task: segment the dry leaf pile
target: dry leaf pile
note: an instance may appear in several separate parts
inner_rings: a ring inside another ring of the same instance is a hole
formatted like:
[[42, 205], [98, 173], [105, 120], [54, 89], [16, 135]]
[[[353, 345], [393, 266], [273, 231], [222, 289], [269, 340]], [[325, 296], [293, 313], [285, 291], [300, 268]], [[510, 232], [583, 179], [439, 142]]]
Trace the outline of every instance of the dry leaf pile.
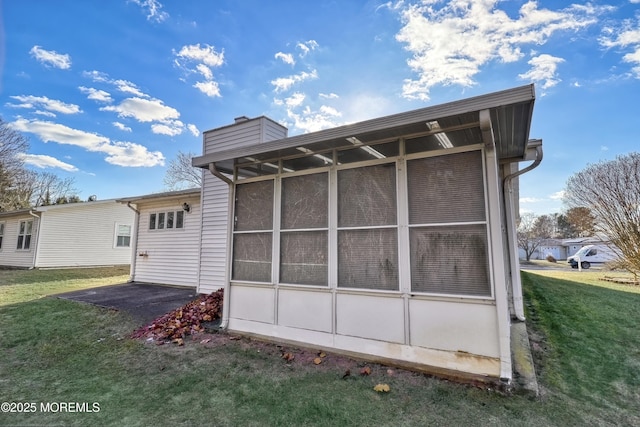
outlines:
[[195, 300], [187, 304], [156, 319], [148, 325], [142, 327], [131, 334], [131, 338], [150, 338], [161, 342], [170, 341], [180, 345], [184, 344], [183, 340], [185, 336], [204, 331], [203, 322], [209, 322], [221, 318], [223, 305], [223, 288], [208, 295], [201, 295]]

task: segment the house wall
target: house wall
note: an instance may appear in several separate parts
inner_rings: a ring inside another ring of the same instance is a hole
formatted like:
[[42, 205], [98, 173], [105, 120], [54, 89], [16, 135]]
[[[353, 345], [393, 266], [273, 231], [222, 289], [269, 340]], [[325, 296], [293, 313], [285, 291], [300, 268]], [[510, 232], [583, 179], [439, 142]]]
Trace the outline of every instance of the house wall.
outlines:
[[127, 207], [114, 201], [103, 202], [90, 202], [47, 207], [45, 211], [41, 212], [42, 217], [35, 266], [40, 268], [63, 267], [80, 267], [110, 265], [122, 265], [129, 264], [131, 259], [131, 247], [116, 247], [116, 224], [133, 226], [134, 218], [134, 213]]
[[[132, 281], [194, 287], [198, 284], [198, 251], [200, 239], [200, 221], [201, 213], [200, 198], [197, 194], [182, 197], [178, 199], [147, 201], [137, 204], [139, 213], [137, 228], [138, 232], [135, 259], [132, 275]], [[191, 208], [189, 213], [184, 213], [184, 225], [182, 229], [149, 230], [150, 214], [155, 213], [173, 211], [182, 211], [182, 204], [188, 202]]]
[[[34, 265], [34, 259], [38, 242], [38, 229], [40, 228], [39, 219], [32, 216], [26, 213], [15, 216], [0, 218], [0, 223], [4, 223], [4, 233], [0, 250], [0, 266], [16, 267], [23, 268], [32, 268]], [[19, 230], [19, 225], [21, 221], [29, 221], [33, 219], [33, 226], [30, 247], [28, 250], [16, 250]]]
[[[228, 234], [229, 212], [229, 185], [205, 170], [202, 195], [202, 214], [201, 241], [198, 292], [203, 293], [210, 293], [224, 286], [227, 276]], [[205, 132], [203, 142], [203, 154], [283, 138], [287, 137], [287, 129], [265, 117], [242, 121], [238, 121], [233, 125]]]

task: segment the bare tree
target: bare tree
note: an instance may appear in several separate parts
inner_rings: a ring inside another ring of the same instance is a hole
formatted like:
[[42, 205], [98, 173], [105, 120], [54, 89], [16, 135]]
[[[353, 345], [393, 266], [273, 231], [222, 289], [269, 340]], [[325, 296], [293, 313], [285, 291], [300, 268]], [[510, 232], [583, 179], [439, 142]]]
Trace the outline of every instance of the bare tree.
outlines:
[[0, 118], [0, 212], [18, 209], [28, 206], [28, 198], [22, 197], [19, 191], [19, 186], [16, 185], [17, 181], [23, 180], [25, 172], [24, 163], [18, 155], [27, 151], [29, 144], [27, 139], [22, 135], [14, 130]]
[[575, 232], [576, 235], [580, 237], [585, 237], [592, 236], [595, 232], [595, 219], [589, 208], [582, 206], [574, 207], [567, 210], [566, 219]]
[[73, 178], [69, 177], [64, 179], [52, 173], [46, 172], [40, 173], [33, 173], [33, 178], [31, 182], [31, 186], [32, 192], [30, 198], [32, 206], [43, 206], [55, 204], [58, 201], [64, 201], [65, 204], [69, 197], [74, 195], [78, 192], [74, 187], [75, 182]]
[[626, 268], [637, 276], [640, 272], [640, 153], [632, 153], [618, 157], [611, 161], [604, 161], [591, 165], [570, 177], [567, 183], [564, 200], [569, 207], [583, 207], [588, 208], [595, 218], [595, 231], [604, 234], [620, 251]]
[[191, 166], [191, 159], [197, 154], [190, 152], [186, 152], [179, 151], [175, 159], [171, 160], [165, 175], [164, 180], [165, 187], [170, 190], [177, 190], [191, 188], [198, 188], [202, 186], [202, 169]]
[[553, 218], [547, 215], [537, 216], [532, 213], [526, 213], [521, 216], [518, 223], [517, 236], [518, 246], [524, 250], [526, 260], [529, 261], [536, 250], [544, 241], [552, 236], [555, 227]]

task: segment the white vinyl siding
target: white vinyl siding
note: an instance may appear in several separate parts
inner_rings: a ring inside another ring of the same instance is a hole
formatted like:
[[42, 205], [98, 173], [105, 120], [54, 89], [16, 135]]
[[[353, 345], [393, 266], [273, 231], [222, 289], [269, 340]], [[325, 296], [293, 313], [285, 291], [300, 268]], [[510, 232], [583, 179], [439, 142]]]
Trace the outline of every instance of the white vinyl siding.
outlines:
[[[3, 242], [0, 252], [0, 266], [5, 266], [25, 268], [30, 268], [34, 266], [34, 257], [36, 252], [38, 231], [39, 225], [39, 220], [28, 214], [23, 213], [3, 219], [4, 227], [2, 240]], [[17, 246], [20, 223], [27, 221], [33, 221], [32, 231], [29, 250], [18, 250]]]
[[[139, 213], [135, 266], [132, 279], [137, 282], [165, 284], [183, 286], [196, 287], [198, 274], [198, 259], [200, 236], [200, 209], [199, 194], [192, 194], [179, 199], [160, 199], [136, 203]], [[186, 212], [182, 209], [182, 205], [187, 202], [191, 205], [190, 211]], [[151, 217], [155, 217], [156, 228], [150, 229]], [[162, 217], [162, 228], [159, 225]]]
[[[201, 202], [202, 206], [200, 257], [198, 292], [207, 294], [224, 286], [228, 276], [227, 263], [228, 252], [229, 212], [229, 185], [205, 170]], [[203, 136], [203, 155], [211, 152], [240, 147], [285, 138], [288, 130], [272, 120], [265, 117], [258, 117], [220, 128], [205, 132]]]
[[131, 260], [131, 251], [114, 246], [117, 231], [116, 224], [127, 225], [132, 225], [134, 220], [134, 212], [126, 206], [110, 200], [105, 201], [77, 203], [43, 208], [35, 267], [86, 267], [90, 266], [123, 265], [129, 264]]
[[204, 176], [204, 188], [202, 198], [202, 221], [200, 259], [200, 271], [198, 292], [203, 293], [210, 293], [224, 286], [226, 278], [227, 247], [227, 238], [229, 218], [228, 207], [228, 197], [229, 191], [226, 183], [207, 172]]

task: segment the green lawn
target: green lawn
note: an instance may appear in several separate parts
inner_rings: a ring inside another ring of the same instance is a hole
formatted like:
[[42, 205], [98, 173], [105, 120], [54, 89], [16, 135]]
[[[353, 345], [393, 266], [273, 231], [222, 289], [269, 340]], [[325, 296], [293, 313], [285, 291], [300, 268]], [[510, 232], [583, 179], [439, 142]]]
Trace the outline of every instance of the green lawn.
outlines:
[[[373, 365], [370, 377], [357, 375], [362, 364], [329, 355], [317, 366], [300, 356], [287, 364], [280, 356], [282, 349], [245, 340], [213, 339], [209, 344], [188, 340], [184, 347], [169, 345], [160, 346], [126, 338], [138, 325], [125, 314], [59, 299], [42, 296], [78, 288], [82, 282], [92, 286], [98, 281], [122, 282], [123, 271], [99, 272], [67, 270], [54, 272], [0, 272], [0, 402], [36, 403], [37, 413], [0, 413], [0, 425], [109, 425], [124, 426], [205, 425], [320, 425], [324, 426], [475, 425], [533, 426], [560, 425], [640, 425], [640, 333], [639, 324], [640, 289], [599, 282], [592, 272], [579, 273], [574, 271], [523, 273], [525, 296], [542, 394], [538, 399], [518, 395], [506, 396], [492, 391], [456, 384], [400, 370], [387, 373], [387, 368]], [[41, 413], [40, 402], [83, 402], [99, 404], [99, 413]], [[377, 383], [390, 384], [391, 392], [382, 394], [372, 390]], [[343, 379], [345, 369], [351, 369], [351, 375]]]

